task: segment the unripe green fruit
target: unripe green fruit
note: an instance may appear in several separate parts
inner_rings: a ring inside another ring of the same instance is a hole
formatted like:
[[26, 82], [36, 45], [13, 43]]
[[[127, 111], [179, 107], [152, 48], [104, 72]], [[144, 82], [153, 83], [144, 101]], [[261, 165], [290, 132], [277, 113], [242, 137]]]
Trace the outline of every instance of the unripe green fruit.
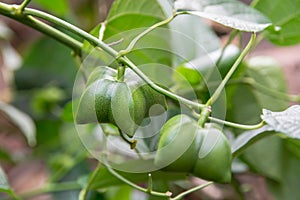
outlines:
[[111, 68], [105, 67], [99, 67], [92, 72], [87, 82], [87, 86], [82, 95], [80, 100], [76, 117], [76, 122], [80, 124], [97, 122], [102, 123], [110, 123], [115, 125], [123, 132], [132, 137], [136, 129], [142, 122], [144, 118], [149, 116], [149, 110], [153, 105], [158, 104], [165, 108], [160, 110], [154, 114], [161, 114], [166, 107], [165, 97], [152, 89], [148, 85], [143, 83], [136, 75], [130, 72], [125, 74], [124, 81], [116, 81], [117, 72]]
[[163, 127], [161, 131], [161, 136], [159, 140], [157, 154], [155, 160], [155, 164], [158, 166], [164, 166], [163, 170], [169, 171], [190, 173], [200, 178], [224, 183], [231, 181], [231, 161], [232, 157], [231, 152], [231, 148], [227, 139], [220, 130], [212, 127], [210, 128], [202, 128], [197, 125], [197, 122], [186, 115], [177, 115], [169, 120]]

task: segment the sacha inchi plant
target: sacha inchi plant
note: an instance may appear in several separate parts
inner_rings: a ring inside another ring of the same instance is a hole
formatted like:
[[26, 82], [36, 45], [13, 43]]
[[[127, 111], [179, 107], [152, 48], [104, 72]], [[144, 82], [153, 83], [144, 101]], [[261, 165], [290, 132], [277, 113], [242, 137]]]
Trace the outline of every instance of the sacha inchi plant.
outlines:
[[[245, 59], [249, 51], [253, 50], [262, 39], [268, 39], [278, 45], [293, 45], [300, 42], [300, 36], [290, 37], [290, 31], [299, 31], [290, 28], [300, 26], [296, 15], [288, 18], [281, 12], [282, 18], [277, 17], [277, 9], [284, 7], [292, 13], [296, 13], [289, 3], [284, 4], [278, 0], [257, 0], [248, 5], [236, 0], [217, 0], [213, 1], [197, 0], [190, 1], [180, 0], [114, 0], [105, 21], [99, 24], [89, 33], [64, 20], [42, 11], [27, 7], [31, 0], [25, 0], [19, 5], [13, 5], [0, 2], [0, 14], [16, 20], [53, 38], [71, 49], [76, 59], [82, 62], [75, 81], [72, 100], [65, 108], [63, 112], [71, 115], [78, 134], [88, 153], [82, 160], [88, 160], [91, 154], [97, 161], [98, 166], [87, 174], [78, 174], [78, 181], [68, 183], [51, 181], [44, 188], [17, 195], [8, 184], [2, 169], [0, 169], [0, 190], [8, 194], [11, 199], [22, 199], [44, 193], [68, 190], [80, 190], [78, 196], [79, 200], [94, 199], [134, 199], [133, 191], [139, 190], [137, 199], [181, 199], [189, 194], [213, 184], [233, 184], [240, 199], [244, 199], [241, 187], [236, 185], [234, 174], [238, 172], [237, 166], [243, 166], [242, 170], [252, 170], [266, 177], [270, 193], [277, 199], [289, 199], [290, 193], [284, 188], [296, 188], [300, 184], [292, 182], [290, 173], [294, 173], [300, 163], [299, 157], [300, 147], [300, 106], [296, 104], [288, 108], [289, 102], [300, 103], [300, 95], [287, 94], [281, 69], [273, 59], [260, 57]], [[221, 41], [205, 20], [212, 21], [232, 29], [225, 45], [221, 45]], [[271, 161], [267, 161], [259, 155], [271, 151], [278, 152], [291, 162], [291, 171], [281, 171], [284, 160], [275, 159], [276, 155], [269, 155]], [[237, 38], [241, 39], [245, 31], [251, 36], [247, 45], [235, 45], [233, 41]], [[202, 179], [203, 184], [185, 188], [186, 182], [190, 183], [188, 177], [197, 177]], [[109, 195], [112, 185], [121, 189], [113, 195]], [[185, 189], [180, 193], [173, 185]], [[269, 142], [263, 139], [267, 136], [273, 139]], [[64, 167], [67, 172], [71, 167]]]

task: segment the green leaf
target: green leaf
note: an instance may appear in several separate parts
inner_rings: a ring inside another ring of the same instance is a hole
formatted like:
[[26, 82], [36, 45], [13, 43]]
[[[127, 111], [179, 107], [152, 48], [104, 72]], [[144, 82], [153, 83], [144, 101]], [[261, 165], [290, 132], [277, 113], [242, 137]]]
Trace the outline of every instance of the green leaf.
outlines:
[[239, 1], [233, 0], [219, 0], [209, 1], [193, 0], [191, 1], [179, 0], [175, 2], [175, 8], [178, 10], [187, 10], [187, 13], [199, 16], [214, 21], [223, 25], [229, 27], [242, 31], [253, 32], [258, 32], [263, 30], [270, 26], [271, 26], [271, 21], [262, 14], [256, 10], [244, 4]]
[[[300, 188], [299, 175], [300, 161], [299, 156], [296, 155], [290, 152], [287, 147], [290, 143], [290, 139], [288, 140], [284, 140], [284, 149], [282, 149], [282, 151], [281, 155], [282, 159], [281, 163], [283, 167], [281, 173], [280, 181], [276, 182], [272, 180], [267, 180], [268, 188], [272, 195], [275, 200], [292, 199], [300, 199], [300, 195], [299, 186]], [[296, 146], [298, 153], [300, 149], [298, 145], [298, 147], [297, 148]], [[273, 169], [270, 165], [268, 169]]]
[[247, 149], [242, 156], [241, 159], [246, 162], [251, 169], [255, 172], [267, 177], [272, 180], [279, 181], [282, 179], [282, 172], [284, 169], [283, 161], [284, 163], [283, 143], [282, 139], [276, 135], [275, 135], [259, 140], [254, 144]]
[[197, 58], [207, 55], [207, 53], [214, 51], [221, 47], [220, 41], [216, 34], [211, 30], [209, 26], [202, 21], [202, 20], [195, 16], [187, 15], [178, 15], [169, 25], [170, 29], [172, 30], [171, 34], [172, 34], [171, 40], [172, 48], [172, 52], [174, 52], [173, 62], [173, 66], [176, 67], [182, 64]]
[[[193, 86], [195, 86], [199, 85], [202, 79], [202, 76], [204, 76], [204, 79], [207, 74], [210, 74], [210, 79], [211, 79], [213, 75], [211, 70], [214, 69], [214, 68], [220, 57], [222, 52], [222, 48], [220, 48], [216, 50], [211, 52], [206, 55], [201, 56], [179, 66], [176, 70], [179, 74], [188, 80], [189, 84]], [[223, 77], [224, 77], [236, 59], [240, 53], [239, 49], [235, 46], [233, 45], [229, 45], [225, 50], [221, 59], [218, 66], [217, 65], [218, 71], [215, 73], [217, 73]], [[175, 81], [176, 80], [180, 81], [180, 77], [175, 77]], [[178, 74], [174, 74], [175, 76]]]
[[105, 193], [105, 195], [106, 199], [113, 200], [119, 200], [121, 196], [122, 198], [122, 200], [131, 200], [132, 198], [131, 199], [133, 189], [129, 186], [127, 185], [123, 185], [125, 186], [113, 187], [108, 189]]
[[[286, 93], [287, 91], [287, 86], [283, 70], [279, 63], [274, 59], [270, 57], [264, 56], [252, 57], [247, 63], [248, 65], [246, 72], [249, 77], [253, 78], [255, 82], [259, 84], [264, 86], [270, 90]], [[254, 86], [253, 93], [261, 106], [261, 108], [265, 108], [270, 109], [276, 111], [285, 109], [288, 106], [286, 101], [276, 98], [267, 94], [263, 91], [257, 90]]]
[[285, 110], [281, 112], [273, 112], [266, 109], [263, 110], [263, 115], [261, 116], [264, 121], [271, 127], [276, 131], [285, 134], [287, 137], [300, 139], [300, 105], [294, 105]]
[[280, 27], [280, 31], [271, 30], [267, 30], [265, 37], [269, 39], [273, 43], [279, 45], [291, 45], [296, 44], [300, 42], [300, 29], [296, 28], [300, 26], [300, 11], [299, 13], [300, 2], [293, 0], [284, 0], [286, 1], [278, 0], [256, 0], [253, 4], [256, 9], [263, 13], [270, 18], [273, 24]]
[[235, 156], [252, 144], [265, 137], [271, 135], [275, 133], [271, 132], [268, 132], [273, 130], [270, 126], [266, 125], [261, 128], [254, 130], [247, 131], [239, 135], [231, 144], [232, 150], [233, 155]]
[[69, 1], [55, 0], [50, 0], [52, 1], [46, 0], [34, 0], [33, 3], [35, 3], [41, 6], [41, 7], [49, 12], [51, 12], [58, 15], [63, 16], [67, 13], [69, 7], [68, 2]]
[[25, 113], [10, 105], [0, 102], [0, 112], [1, 112], [8, 117], [19, 130], [24, 134], [27, 139], [28, 143], [30, 146], [34, 146], [36, 143], [36, 128], [34, 123], [32, 119]]
[[[118, 51], [125, 49], [132, 40], [132, 39], [152, 25], [167, 18], [160, 4], [156, 0], [150, 1], [146, 0], [134, 1], [128, 1], [116, 0], [112, 5], [105, 23], [98, 26], [90, 33], [109, 44], [115, 44], [111, 47]], [[132, 52], [126, 55], [137, 65], [141, 65], [147, 63], [158, 63], [165, 64], [169, 66], [171, 65], [170, 53], [167, 51], [170, 49], [169, 44], [169, 29], [156, 29], [148, 34], [138, 41]], [[90, 45], [85, 45], [84, 52], [93, 49], [86, 61], [87, 65], [91, 64], [92, 66], [107, 65], [114, 67], [118, 65], [112, 57], [103, 51], [92, 47], [86, 47]]]
[[61, 44], [51, 39], [43, 37], [32, 45], [24, 59], [23, 65], [20, 70], [16, 71], [15, 76], [16, 85], [18, 89], [30, 89], [34, 87], [38, 87], [49, 86], [49, 82], [53, 85], [57, 85], [67, 89], [71, 92], [73, 87], [73, 83], [78, 69], [73, 57], [72, 57], [69, 49]]

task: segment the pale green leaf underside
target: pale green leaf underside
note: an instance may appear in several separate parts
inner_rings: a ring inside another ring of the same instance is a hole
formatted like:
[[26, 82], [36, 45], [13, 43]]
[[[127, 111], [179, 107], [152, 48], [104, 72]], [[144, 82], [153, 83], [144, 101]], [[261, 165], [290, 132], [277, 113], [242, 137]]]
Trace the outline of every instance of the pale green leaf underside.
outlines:
[[10, 189], [9, 185], [8, 184], [6, 176], [4, 172], [0, 166], [0, 191], [9, 191]]
[[216, 22], [228, 27], [242, 31], [251, 32], [258, 32], [263, 30], [272, 25], [270, 20], [263, 15], [257, 11], [242, 3], [238, 1], [232, 0], [216, 0], [212, 1], [204, 0], [193, 0], [189, 1], [179, 0], [175, 2], [175, 8], [178, 10], [187, 10], [189, 14], [193, 14]]
[[36, 144], [36, 129], [33, 121], [28, 115], [12, 106], [4, 103], [0, 102], [0, 112], [2, 112], [7, 116], [8, 116], [10, 120], [14, 123], [25, 136], [27, 138], [28, 144], [32, 146]]
[[289, 137], [294, 138], [300, 139], [300, 105], [295, 105], [290, 107], [284, 111], [280, 112], [273, 112], [265, 109], [263, 110], [263, 114], [261, 117], [264, 121], [276, 131], [284, 134]]

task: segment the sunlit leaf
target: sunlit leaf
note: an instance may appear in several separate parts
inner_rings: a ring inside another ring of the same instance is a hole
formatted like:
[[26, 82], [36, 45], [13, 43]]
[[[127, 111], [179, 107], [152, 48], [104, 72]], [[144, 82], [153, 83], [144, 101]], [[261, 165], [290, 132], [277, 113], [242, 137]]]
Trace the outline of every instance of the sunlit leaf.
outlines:
[[206, 18], [221, 24], [241, 31], [254, 32], [258, 32], [263, 30], [270, 26], [271, 26], [271, 21], [261, 13], [238, 1], [234, 0], [213, 0], [215, 1], [207, 0], [195, 0], [189, 1], [183, 0], [179, 0], [175, 2], [175, 8], [178, 10], [187, 10], [191, 14]]

